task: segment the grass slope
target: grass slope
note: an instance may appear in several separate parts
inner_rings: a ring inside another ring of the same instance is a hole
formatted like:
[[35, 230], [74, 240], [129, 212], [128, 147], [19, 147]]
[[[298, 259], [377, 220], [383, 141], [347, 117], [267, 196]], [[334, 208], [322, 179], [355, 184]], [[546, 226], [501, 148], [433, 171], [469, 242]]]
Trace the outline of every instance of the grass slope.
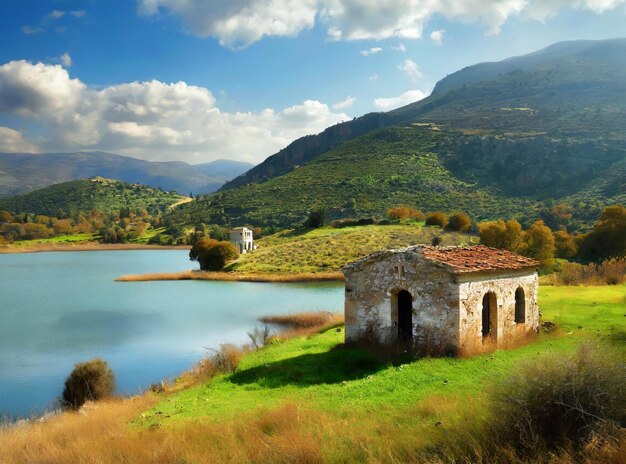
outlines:
[[544, 320], [557, 321], [570, 333], [558, 335], [540, 335], [537, 341], [521, 348], [497, 351], [493, 353], [468, 359], [426, 358], [400, 365], [384, 365], [363, 350], [338, 348], [343, 340], [344, 332], [333, 329], [318, 335], [269, 346], [246, 356], [234, 374], [218, 377], [207, 383], [175, 394], [165, 399], [155, 408], [145, 414], [141, 422], [144, 426], [166, 425], [170, 426], [192, 420], [222, 421], [257, 408], [271, 408], [282, 403], [293, 403], [349, 421], [354, 427], [361, 422], [372, 425], [371, 413], [377, 411], [387, 418], [399, 417], [421, 428], [438, 420], [451, 421], [455, 414], [451, 410], [443, 414], [411, 415], [424, 400], [444, 397], [458, 405], [469, 399], [477, 404], [486, 399], [489, 385], [513, 372], [519, 364], [540, 354], [570, 352], [589, 335], [594, 336], [624, 332], [623, 323], [626, 285], [610, 287], [541, 287], [539, 299]]
[[417, 244], [431, 244], [433, 237], [441, 236], [443, 245], [457, 245], [477, 243], [479, 238], [467, 234], [444, 232], [438, 227], [424, 227], [420, 223], [410, 225], [375, 225], [340, 228], [325, 227], [304, 232], [285, 231], [261, 239], [256, 242], [259, 248], [253, 252], [242, 255], [237, 263], [229, 266], [228, 270], [244, 273], [313, 273], [335, 271], [340, 271], [342, 266], [376, 251], [384, 249], [400, 248]]
[[606, 142], [597, 142], [590, 152], [590, 144], [555, 142], [548, 137], [492, 137], [440, 130], [432, 126], [414, 125], [381, 129], [343, 144], [284, 175], [261, 183], [248, 184], [236, 189], [219, 192], [175, 211], [169, 216], [174, 222], [184, 224], [211, 223], [293, 226], [302, 223], [310, 209], [321, 206], [327, 207], [332, 218], [345, 217], [382, 216], [389, 207], [405, 204], [424, 210], [465, 211], [476, 219], [517, 218], [526, 223], [538, 218], [542, 200], [565, 198], [571, 203], [589, 204], [591, 208], [577, 208], [574, 220], [584, 224], [595, 221], [602, 206], [626, 201], [626, 192], [617, 177], [608, 184], [598, 184], [597, 179], [626, 160], [626, 149]]
[[172, 205], [184, 199], [181, 195], [146, 186], [101, 178], [97, 178], [79, 180], [58, 184], [19, 196], [4, 199], [0, 199], [0, 210], [4, 209], [17, 213], [29, 213], [58, 216], [60, 211], [66, 214], [77, 212], [87, 213], [95, 209], [104, 212], [117, 211], [126, 206], [132, 211], [145, 209], [151, 214], [165, 211]]

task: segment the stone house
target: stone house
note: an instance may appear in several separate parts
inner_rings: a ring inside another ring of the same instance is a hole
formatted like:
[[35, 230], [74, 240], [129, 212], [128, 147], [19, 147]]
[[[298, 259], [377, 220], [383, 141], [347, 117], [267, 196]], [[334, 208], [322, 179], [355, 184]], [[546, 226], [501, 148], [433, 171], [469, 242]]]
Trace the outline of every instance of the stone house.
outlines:
[[538, 282], [537, 269], [541, 263], [512, 252], [479, 245], [463, 247], [412, 246], [405, 249], [383, 251], [372, 254], [344, 267], [345, 283], [345, 335], [347, 343], [373, 337], [376, 342], [389, 345], [407, 344], [441, 353], [477, 353], [489, 347], [501, 346], [538, 330], [539, 314], [537, 302]]
[[245, 253], [253, 250], [256, 248], [254, 244], [253, 233], [251, 229], [244, 227], [240, 227], [230, 230], [229, 241], [235, 245], [240, 253]]

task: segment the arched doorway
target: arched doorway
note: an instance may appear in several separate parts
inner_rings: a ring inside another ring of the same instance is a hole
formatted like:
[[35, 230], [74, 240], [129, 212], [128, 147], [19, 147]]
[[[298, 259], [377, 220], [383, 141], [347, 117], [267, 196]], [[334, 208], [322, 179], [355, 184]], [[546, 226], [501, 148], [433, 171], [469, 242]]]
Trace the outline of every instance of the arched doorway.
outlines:
[[497, 328], [497, 301], [495, 293], [489, 292], [484, 295], [482, 305], [482, 336], [485, 337], [492, 335], [496, 336]]
[[398, 340], [403, 343], [406, 343], [411, 341], [413, 337], [413, 328], [412, 315], [413, 311], [412, 298], [411, 294], [407, 290], [402, 290], [397, 294], [398, 308]]

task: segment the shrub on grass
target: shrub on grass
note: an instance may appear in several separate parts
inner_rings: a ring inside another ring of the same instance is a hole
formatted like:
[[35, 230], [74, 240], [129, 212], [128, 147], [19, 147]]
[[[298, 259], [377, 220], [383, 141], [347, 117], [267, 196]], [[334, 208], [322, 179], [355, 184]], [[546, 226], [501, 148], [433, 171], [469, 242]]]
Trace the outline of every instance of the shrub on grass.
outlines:
[[319, 228], [325, 225], [327, 221], [328, 217], [328, 210], [323, 207], [319, 207], [310, 211], [306, 220], [304, 221], [303, 226], [306, 228]]
[[448, 217], [445, 213], [441, 212], [433, 212], [426, 215], [425, 221], [425, 225], [430, 226], [437, 226], [443, 228], [448, 224]]
[[598, 265], [592, 264], [582, 265], [578, 263], [568, 262], [562, 262], [560, 271], [553, 275], [553, 283], [556, 285], [614, 285], [623, 283], [626, 279], [626, 258], [617, 259], [606, 260]]
[[507, 463], [528, 462], [548, 462], [547, 456], [569, 456], [571, 460], [549, 462], [592, 462], [587, 459], [590, 447], [595, 446], [599, 440], [606, 443], [618, 440], [626, 421], [625, 364], [619, 353], [610, 348], [587, 344], [581, 346], [577, 352], [568, 356], [556, 355], [544, 356], [521, 368], [518, 372], [495, 388], [487, 415], [483, 423], [476, 423], [472, 430], [461, 430], [451, 435], [446, 461], [459, 462]]
[[424, 219], [424, 214], [420, 211], [416, 209], [406, 206], [397, 206], [399, 207], [394, 207], [387, 210], [386, 215], [389, 220], [396, 221], [400, 221], [410, 219], [419, 221]]
[[212, 354], [201, 360], [196, 364], [191, 372], [193, 376], [196, 380], [205, 381], [210, 379], [220, 374], [229, 374], [235, 372], [241, 360], [249, 351], [246, 347], [240, 348], [232, 344], [223, 344], [216, 350], [211, 350]]
[[459, 212], [450, 216], [448, 224], [446, 225], [446, 229], [451, 231], [464, 232], [470, 229], [472, 222], [470, 218], [466, 213]]
[[78, 409], [88, 400], [98, 400], [112, 395], [115, 389], [115, 378], [113, 373], [104, 360], [95, 358], [84, 363], [80, 363], [76, 364], [73, 370], [66, 380], [62, 396], [63, 403], [67, 408]]

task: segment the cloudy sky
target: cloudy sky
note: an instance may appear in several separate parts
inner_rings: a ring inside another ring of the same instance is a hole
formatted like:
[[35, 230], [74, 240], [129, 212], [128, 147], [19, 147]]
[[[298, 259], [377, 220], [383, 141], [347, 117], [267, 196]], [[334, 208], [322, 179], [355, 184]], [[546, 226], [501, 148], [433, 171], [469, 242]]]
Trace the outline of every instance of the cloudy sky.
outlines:
[[368, 112], [389, 110], [426, 97], [439, 79], [467, 65], [527, 53], [561, 40], [614, 38], [626, 35], [626, 0], [118, 0], [0, 0], [0, 152], [56, 152], [102, 150], [155, 161], [178, 160], [197, 163], [223, 158], [259, 162], [297, 138]]

